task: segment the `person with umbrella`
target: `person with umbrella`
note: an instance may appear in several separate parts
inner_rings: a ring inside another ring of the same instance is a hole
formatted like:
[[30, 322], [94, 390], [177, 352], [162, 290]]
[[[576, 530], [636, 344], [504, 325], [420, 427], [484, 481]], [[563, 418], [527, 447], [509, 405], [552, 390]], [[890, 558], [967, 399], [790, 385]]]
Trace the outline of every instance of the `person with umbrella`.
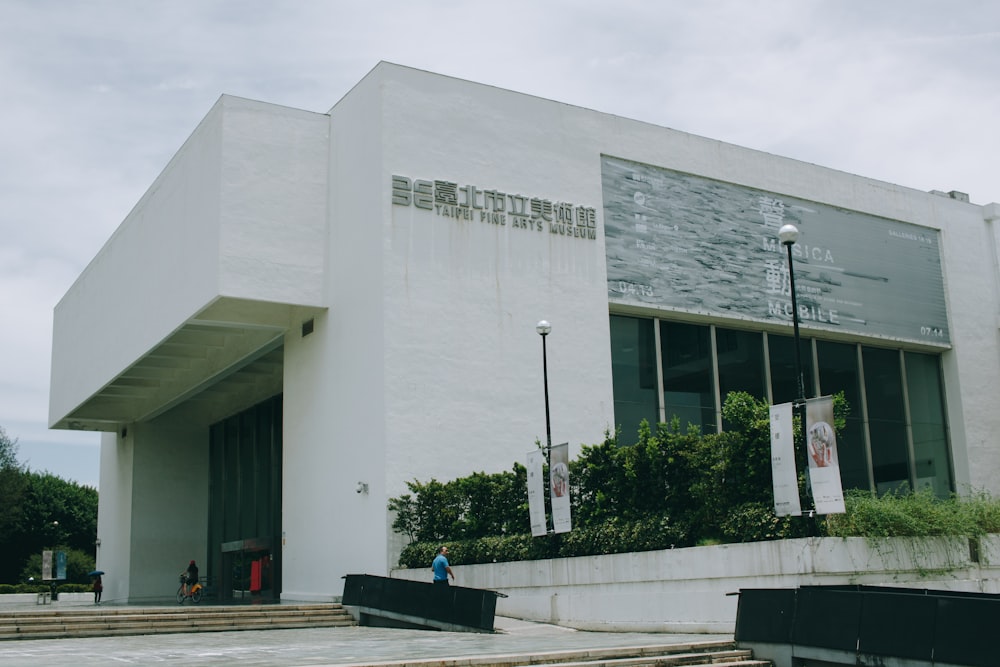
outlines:
[[99, 606], [103, 589], [102, 576], [104, 572], [99, 570], [95, 570], [87, 574], [94, 578], [92, 589], [94, 593], [94, 603]]

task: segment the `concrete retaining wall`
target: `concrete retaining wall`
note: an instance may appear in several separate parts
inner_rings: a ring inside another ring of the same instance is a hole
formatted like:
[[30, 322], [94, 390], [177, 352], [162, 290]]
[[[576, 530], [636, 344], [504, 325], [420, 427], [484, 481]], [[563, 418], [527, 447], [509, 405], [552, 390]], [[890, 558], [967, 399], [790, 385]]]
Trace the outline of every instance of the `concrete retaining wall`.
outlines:
[[[966, 538], [897, 538], [878, 540], [859, 538], [812, 538], [585, 557], [453, 567], [458, 585], [499, 591], [510, 597], [497, 599], [497, 615], [551, 623], [588, 630], [733, 633], [740, 588], [789, 588], [805, 585], [861, 584], [1000, 593], [1000, 535], [991, 535], [979, 541], [974, 555]], [[428, 569], [395, 569], [392, 577], [430, 581], [432, 572]]]

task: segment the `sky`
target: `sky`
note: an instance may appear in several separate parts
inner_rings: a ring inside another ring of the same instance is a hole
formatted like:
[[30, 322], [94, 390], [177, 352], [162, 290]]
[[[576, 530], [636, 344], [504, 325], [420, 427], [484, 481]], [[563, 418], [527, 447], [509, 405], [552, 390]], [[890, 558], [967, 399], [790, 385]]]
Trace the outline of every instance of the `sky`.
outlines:
[[0, 0], [0, 427], [18, 441], [18, 458], [31, 469], [99, 487], [99, 434], [47, 429], [53, 309], [222, 93], [324, 113], [382, 60], [610, 113], [917, 189], [965, 192], [978, 205], [1000, 200], [1000, 4], [992, 0], [603, 0], [508, 0], [498, 3], [451, 0], [381, 0], [374, 2], [321, 0]]

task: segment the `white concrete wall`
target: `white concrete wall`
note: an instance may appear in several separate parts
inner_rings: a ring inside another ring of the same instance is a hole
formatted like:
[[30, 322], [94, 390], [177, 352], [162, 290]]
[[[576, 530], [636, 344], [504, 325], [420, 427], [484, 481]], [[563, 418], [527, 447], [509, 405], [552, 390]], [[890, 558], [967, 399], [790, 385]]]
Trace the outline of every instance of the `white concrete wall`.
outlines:
[[[966, 427], [984, 435], [1000, 426], [985, 397], [995, 394], [999, 348], [995, 343], [975, 356], [968, 352], [997, 322], [971, 304], [985, 276], [960, 248], [971, 245], [976, 256], [988, 248], [981, 207], [694, 136], [516, 93], [382, 63], [331, 111], [328, 316], [318, 320], [314, 341], [288, 342], [286, 377], [286, 480], [294, 480], [285, 494], [287, 597], [324, 597], [340, 594], [339, 575], [350, 572], [382, 573], [392, 565], [401, 546], [385, 507], [389, 498], [406, 492], [407, 480], [449, 480], [475, 472], [507, 470], [546, 435], [539, 339], [533, 328], [540, 318], [552, 322], [548, 356], [553, 442], [570, 441], [575, 456], [581, 444], [597, 443], [614, 423], [603, 228], [600, 155], [609, 154], [943, 230], [955, 350], [945, 354], [950, 420], [956, 447], [964, 448]], [[392, 175], [449, 181], [597, 208], [600, 226], [597, 241], [584, 241], [443, 216], [390, 203]], [[989, 464], [974, 477], [961, 456], [956, 456], [958, 484], [992, 485], [994, 445], [984, 442], [979, 458]], [[348, 545], [316, 533], [352, 536]], [[370, 485], [365, 498], [354, 492], [359, 481]]]
[[[283, 450], [283, 600], [327, 600], [341, 594], [344, 574], [356, 572], [387, 572], [385, 489], [382, 472], [385, 466], [384, 330], [387, 325], [382, 304], [382, 248], [379, 155], [380, 132], [378, 90], [361, 86], [331, 112], [329, 163], [329, 234], [326, 248], [329, 260], [324, 286], [330, 313], [315, 319], [315, 332], [304, 338], [294, 333], [286, 338], [285, 357]], [[356, 494], [357, 482], [369, 483], [369, 494]]]
[[219, 239], [219, 295], [294, 305], [323, 305], [325, 294], [324, 274], [326, 267], [329, 119], [327, 115], [230, 97], [222, 97], [225, 114], [222, 150]]
[[56, 307], [54, 319], [50, 401], [50, 424], [56, 423], [167, 336], [218, 294], [219, 206], [224, 109], [221, 102], [213, 108]]
[[206, 545], [209, 471], [208, 462], [208, 430], [167, 415], [149, 423], [128, 425], [126, 435], [107, 433], [102, 435], [101, 460], [101, 501], [99, 506], [97, 567], [105, 571], [103, 600], [120, 602], [170, 598], [176, 592], [178, 575], [193, 558], [204, 568], [207, 555]]
[[392, 175], [446, 181], [598, 209], [602, 208], [599, 157], [587, 135], [594, 129], [592, 112], [523, 95], [399, 68], [378, 71], [383, 101], [383, 160], [378, 198], [386, 210], [383, 227], [385, 328], [387, 452], [386, 487], [392, 496], [404, 491], [406, 480], [449, 480], [475, 471], [496, 472], [509, 469], [546, 437], [541, 339], [534, 327], [543, 318], [553, 325], [547, 341], [552, 443], [569, 442], [575, 455], [582, 444], [598, 443], [614, 422], [603, 225], [598, 224], [598, 239], [587, 240], [512, 226], [509, 215], [505, 225], [446, 217], [413, 207], [389, 206]]
[[325, 289], [322, 279], [326, 266], [327, 116], [231, 97], [222, 97], [56, 307], [53, 340], [50, 424], [60, 420], [185, 323], [222, 297], [307, 306], [324, 306]]
[[[133, 602], [151, 599], [172, 597], [177, 590], [179, 573], [184, 570], [193, 558], [205, 572], [208, 548], [206, 542], [208, 520], [209, 474], [208, 430], [198, 425], [191, 425], [182, 420], [172, 420], [168, 414], [152, 422], [130, 426], [129, 433], [135, 431], [132, 452], [133, 471], [129, 523], [129, 600]], [[121, 576], [108, 569], [110, 576]]]
[[[539, 338], [533, 328], [540, 318], [552, 322], [548, 361], [553, 443], [569, 441], [575, 457], [581, 444], [597, 443], [614, 422], [603, 227], [600, 155], [610, 155], [941, 229], [954, 349], [944, 354], [948, 409], [959, 489], [968, 484], [1000, 493], [1000, 450], [992, 434], [1000, 431], [1000, 415], [992, 408], [1000, 376], [995, 239], [980, 207], [699, 137], [491, 87], [382, 63], [325, 116], [227, 97], [221, 99], [56, 309], [50, 420], [56, 422], [205, 307], [224, 297], [326, 308], [310, 337], [299, 336], [299, 321], [288, 321], [284, 373], [283, 598], [328, 599], [341, 593], [343, 573], [388, 573], [400, 545], [385, 504], [413, 479], [445, 481], [474, 472], [507, 470], [546, 435]], [[176, 554], [200, 548], [184, 541], [162, 555], [152, 553], [156, 537], [145, 524], [173, 513], [158, 465], [169, 473], [175, 425], [130, 425], [129, 441], [107, 453], [109, 488], [102, 477], [102, 529], [118, 544], [139, 544], [129, 558], [131, 596], [162, 589], [163, 567], [173, 573]], [[592, 241], [450, 218], [389, 202], [393, 174], [419, 179], [439, 179], [596, 208], [599, 237]], [[129, 534], [108, 524], [130, 517]], [[166, 535], [181, 534], [168, 517]], [[358, 482], [368, 483], [368, 494], [355, 493]], [[204, 430], [184, 442], [208, 440]]]
[[[448, 479], [470, 472], [468, 458], [458, 452], [472, 447], [477, 468], [495, 472], [523, 458], [524, 445], [544, 435], [544, 412], [538, 386], [538, 342], [532, 325], [542, 317], [554, 323], [549, 352], [553, 439], [573, 444], [598, 442], [604, 427], [613, 423], [603, 236], [595, 243], [572, 243], [543, 233], [541, 238], [475, 222], [459, 222], [410, 207], [388, 207], [385, 234], [385, 313], [399, 325], [386, 329], [387, 382], [389, 467], [385, 479], [391, 494], [412, 477]], [[369, 78], [378, 81], [383, 95], [383, 185], [387, 190], [392, 173], [414, 178], [443, 179], [602, 207], [600, 154], [608, 154], [942, 230], [942, 249], [953, 349], [943, 354], [948, 421], [955, 454], [953, 464], [957, 489], [979, 488], [1000, 494], [1000, 449], [993, 434], [1000, 431], [1000, 415], [991, 406], [1000, 386], [1000, 341], [997, 329], [1000, 296], [995, 275], [995, 241], [980, 206], [638, 122], [489, 87], [383, 64]], [[434, 432], [425, 446], [412, 438]]]
[[[498, 615], [591, 630], [733, 633], [739, 597], [729, 594], [751, 588], [792, 588], [808, 585], [885, 585], [927, 589], [1000, 593], [1000, 536], [991, 535], [981, 541], [981, 563], [969, 561], [969, 544], [965, 538], [899, 538], [871, 541], [861, 538], [813, 538], [562, 559], [462, 566], [453, 566], [457, 585], [493, 590], [510, 596], [496, 600]], [[391, 577], [429, 582], [430, 567], [425, 570], [393, 569]]]
[[107, 572], [102, 579], [104, 587], [102, 598], [108, 601], [127, 601], [130, 592], [132, 507], [133, 483], [133, 451], [134, 435], [123, 438], [117, 433], [101, 433], [100, 486], [97, 535], [101, 542], [96, 551], [96, 567]]

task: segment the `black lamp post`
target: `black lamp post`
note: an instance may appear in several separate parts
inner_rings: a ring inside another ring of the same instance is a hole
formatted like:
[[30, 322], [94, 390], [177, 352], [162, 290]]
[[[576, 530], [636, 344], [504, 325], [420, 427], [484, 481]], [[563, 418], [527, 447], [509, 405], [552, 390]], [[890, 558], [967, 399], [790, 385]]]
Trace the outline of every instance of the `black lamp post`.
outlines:
[[536, 332], [542, 337], [543, 357], [543, 377], [545, 406], [547, 446], [546, 451], [547, 457], [551, 449], [551, 440], [550, 417], [547, 375], [547, 363], [546, 338], [551, 330], [551, 326], [549, 322], [545, 320], [540, 320], [536, 326]]
[[798, 229], [793, 224], [784, 224], [779, 231], [779, 240], [786, 247], [792, 306], [793, 332], [795, 352], [795, 364], [798, 393], [796, 403], [797, 407], [803, 405], [805, 401], [805, 396], [801, 357], [799, 323], [792, 252], [792, 248], [798, 237], [799, 233]]
[[[790, 284], [795, 354], [795, 363], [798, 395], [793, 404], [793, 409], [799, 413], [803, 452], [806, 450], [806, 401], [802, 368], [799, 326], [799, 315], [797, 303], [792, 254], [792, 248], [797, 240], [799, 233], [798, 229], [792, 224], [785, 224], [779, 229], [779, 241], [786, 247]], [[809, 510], [808, 515], [813, 516], [814, 510]]]

